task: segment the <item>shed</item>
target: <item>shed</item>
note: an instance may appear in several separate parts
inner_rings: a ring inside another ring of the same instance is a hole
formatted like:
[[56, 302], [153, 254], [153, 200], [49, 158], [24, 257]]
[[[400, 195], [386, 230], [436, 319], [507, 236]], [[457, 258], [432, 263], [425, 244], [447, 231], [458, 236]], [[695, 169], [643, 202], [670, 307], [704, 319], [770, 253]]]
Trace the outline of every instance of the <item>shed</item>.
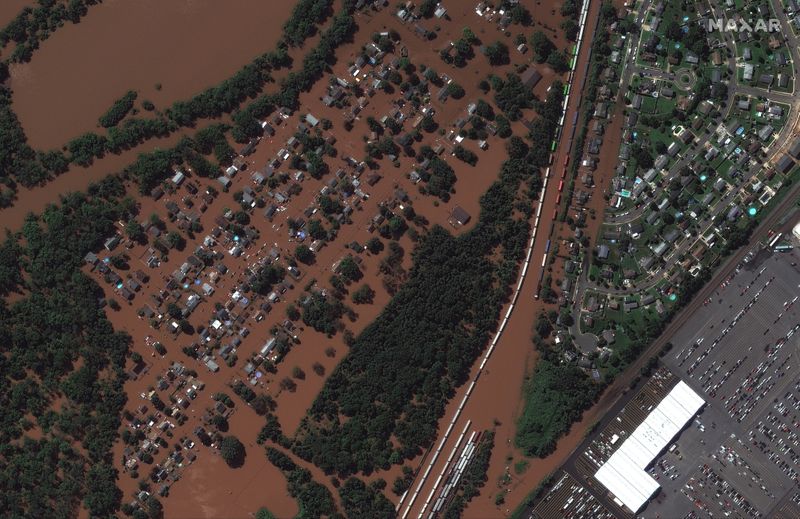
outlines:
[[471, 217], [462, 207], [456, 206], [452, 211], [451, 215], [454, 222], [461, 226], [466, 225], [470, 221]]
[[521, 81], [527, 88], [531, 89], [535, 87], [542, 79], [542, 75], [535, 68], [531, 67], [524, 72], [521, 76]]

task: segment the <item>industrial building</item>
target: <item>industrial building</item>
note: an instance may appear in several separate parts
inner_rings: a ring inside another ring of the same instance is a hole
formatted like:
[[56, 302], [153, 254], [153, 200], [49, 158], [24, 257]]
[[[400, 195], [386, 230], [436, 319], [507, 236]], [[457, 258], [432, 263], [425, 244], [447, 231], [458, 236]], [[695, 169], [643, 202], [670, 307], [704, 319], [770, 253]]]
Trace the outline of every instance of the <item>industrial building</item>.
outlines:
[[[596, 472], [594, 477], [615, 496], [614, 500], [618, 505], [626, 507], [636, 514], [656, 492], [660, 488], [658, 482], [649, 475], [645, 470], [691, 420], [704, 405], [704, 400], [684, 382], [680, 381], [652, 411], [647, 417]], [[616, 443], [620, 438], [612, 438], [612, 443]]]

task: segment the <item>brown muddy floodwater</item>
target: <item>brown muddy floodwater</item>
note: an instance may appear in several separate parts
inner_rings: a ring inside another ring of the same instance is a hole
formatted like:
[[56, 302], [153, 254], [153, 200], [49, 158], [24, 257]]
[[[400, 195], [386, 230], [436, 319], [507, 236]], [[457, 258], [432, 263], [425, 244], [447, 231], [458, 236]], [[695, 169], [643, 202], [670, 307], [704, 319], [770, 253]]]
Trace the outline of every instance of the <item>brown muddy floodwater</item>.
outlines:
[[[160, 109], [168, 107], [173, 101], [186, 98], [226, 78], [261, 53], [271, 50], [282, 34], [282, 25], [288, 17], [295, 2], [291, 0], [227, 0], [223, 2], [208, 0], [107, 0], [102, 4], [91, 7], [87, 16], [77, 25], [67, 24], [42, 44], [29, 63], [12, 66], [13, 106], [21, 121], [31, 145], [37, 149], [58, 148], [70, 139], [97, 126], [97, 118], [128, 90], [138, 90], [140, 100], [149, 99]], [[0, 20], [7, 15], [4, 5], [0, 12]]]
[[3, 0], [0, 4], [0, 26], [4, 26], [13, 19], [14, 19], [19, 12], [27, 5], [31, 4], [32, 2], [25, 0]]

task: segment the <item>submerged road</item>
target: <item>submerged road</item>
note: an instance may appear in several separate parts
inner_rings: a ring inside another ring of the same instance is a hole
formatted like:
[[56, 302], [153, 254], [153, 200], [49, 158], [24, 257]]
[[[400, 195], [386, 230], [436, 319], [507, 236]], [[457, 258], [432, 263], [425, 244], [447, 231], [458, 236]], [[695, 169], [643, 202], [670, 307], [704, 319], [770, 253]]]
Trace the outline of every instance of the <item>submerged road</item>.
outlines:
[[[526, 362], [532, 350], [531, 325], [537, 312], [546, 308], [541, 301], [534, 299], [546, 259], [553, 217], [561, 197], [560, 186], [562, 172], [575, 134], [573, 121], [579, 112], [583, 87], [586, 80], [592, 42], [599, 18], [601, 3], [596, 0], [590, 3], [584, 17], [584, 29], [566, 104], [563, 130], [560, 135], [550, 174], [536, 205], [531, 223], [534, 230], [528, 252], [529, 265], [521, 271], [513, 301], [502, 310], [502, 326], [483, 357], [473, 367], [470, 381], [460, 388], [448, 405], [439, 424], [439, 436], [422, 462], [420, 472], [398, 506], [398, 518], [428, 517], [449, 471], [463, 448], [463, 432], [493, 429], [498, 422], [502, 425], [496, 429], [495, 447], [488, 475], [490, 481], [495, 481], [504, 469], [506, 461], [498, 451], [513, 443], [515, 418], [521, 396], [521, 390], [526, 374]], [[560, 450], [545, 460], [533, 460], [527, 472], [531, 479], [520, 494], [519, 500], [548, 473], [565, 460], [574, 446]], [[490, 483], [480, 503], [472, 502], [469, 513], [474, 515], [497, 514], [497, 508], [486, 509], [493, 488]], [[502, 512], [511, 511], [517, 504], [510, 502], [503, 505]]]

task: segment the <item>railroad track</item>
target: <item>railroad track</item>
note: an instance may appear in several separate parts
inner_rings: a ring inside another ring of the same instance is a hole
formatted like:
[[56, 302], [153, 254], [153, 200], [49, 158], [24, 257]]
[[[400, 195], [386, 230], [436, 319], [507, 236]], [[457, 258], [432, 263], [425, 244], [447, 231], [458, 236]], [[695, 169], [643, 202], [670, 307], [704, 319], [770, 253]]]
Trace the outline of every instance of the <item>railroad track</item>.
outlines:
[[[714, 292], [721, 282], [731, 274], [751, 248], [751, 246], [743, 246], [727, 259], [705, 286], [693, 296], [692, 301], [678, 313], [657, 339], [651, 343], [633, 363], [609, 386], [604, 395], [598, 403], [603, 414], [608, 410], [625, 391], [630, 381], [652, 356], [656, 354], [689, 319], [708, 297]], [[751, 243], [756, 237], [761, 235], [776, 223], [794, 203], [800, 192], [800, 183], [791, 186], [784, 200], [769, 213], [753, 232], [751, 236]]]

